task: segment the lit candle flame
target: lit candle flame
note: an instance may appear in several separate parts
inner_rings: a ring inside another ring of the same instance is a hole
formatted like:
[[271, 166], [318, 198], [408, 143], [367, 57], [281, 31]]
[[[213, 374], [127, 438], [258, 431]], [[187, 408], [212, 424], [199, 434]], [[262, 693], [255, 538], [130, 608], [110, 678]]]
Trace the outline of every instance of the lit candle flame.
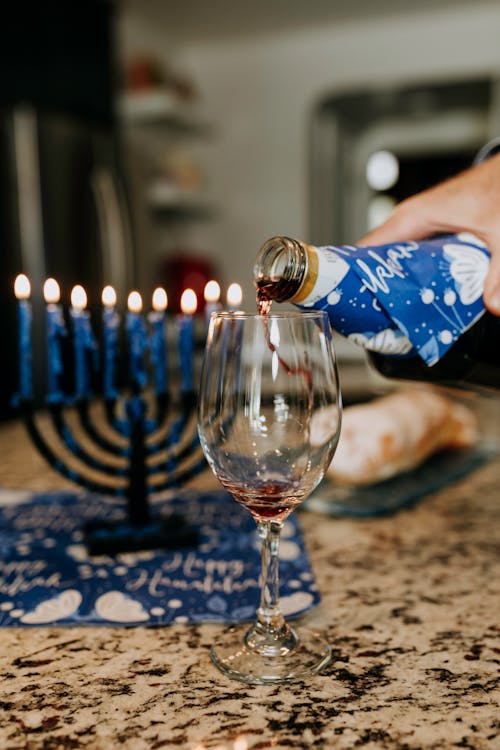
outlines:
[[193, 289], [187, 289], [184, 290], [182, 294], [180, 303], [181, 309], [183, 314], [188, 315], [192, 315], [196, 312], [197, 306], [197, 299], [196, 294]]
[[127, 305], [130, 312], [136, 313], [140, 313], [142, 310], [142, 299], [140, 293], [136, 291], [129, 292], [128, 298]]
[[234, 282], [228, 287], [227, 294], [227, 305], [233, 307], [240, 305], [242, 301], [242, 288], [238, 283]]
[[221, 291], [219, 283], [215, 280], [209, 280], [205, 286], [204, 291], [204, 298], [207, 303], [214, 303], [219, 301], [220, 297]]
[[113, 287], [108, 285], [103, 288], [101, 298], [102, 304], [107, 307], [113, 307], [116, 305], [117, 297], [116, 293]]
[[166, 292], [163, 288], [159, 287], [154, 290], [152, 297], [152, 304], [153, 310], [158, 312], [162, 312], [166, 310], [168, 303], [168, 297]]
[[75, 310], [80, 311], [86, 308], [87, 304], [87, 295], [85, 290], [82, 285], [77, 285], [72, 288], [71, 294], [71, 305]]
[[58, 282], [53, 278], [48, 278], [45, 282], [43, 288], [43, 295], [46, 303], [51, 304], [57, 304], [60, 299], [60, 288]]
[[28, 278], [25, 274], [19, 274], [16, 278], [14, 284], [14, 290], [16, 298], [21, 300], [29, 298], [31, 293], [31, 287], [30, 282]]

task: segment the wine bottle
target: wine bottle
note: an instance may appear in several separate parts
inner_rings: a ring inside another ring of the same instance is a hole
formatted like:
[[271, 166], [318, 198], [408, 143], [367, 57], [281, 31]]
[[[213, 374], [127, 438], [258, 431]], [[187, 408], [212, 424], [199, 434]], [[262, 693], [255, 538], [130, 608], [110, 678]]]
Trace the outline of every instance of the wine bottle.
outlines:
[[461, 388], [482, 387], [500, 390], [500, 320], [486, 311], [482, 302], [482, 290], [489, 263], [489, 253], [483, 243], [472, 235], [465, 234], [433, 239], [423, 243], [402, 243], [372, 248], [357, 248], [353, 246], [317, 247], [289, 237], [274, 237], [264, 243], [257, 256], [254, 267], [254, 279], [259, 310], [264, 313], [273, 302], [288, 302], [305, 309], [320, 307], [327, 310], [334, 329], [367, 348], [370, 361], [381, 374], [389, 378], [425, 381]]

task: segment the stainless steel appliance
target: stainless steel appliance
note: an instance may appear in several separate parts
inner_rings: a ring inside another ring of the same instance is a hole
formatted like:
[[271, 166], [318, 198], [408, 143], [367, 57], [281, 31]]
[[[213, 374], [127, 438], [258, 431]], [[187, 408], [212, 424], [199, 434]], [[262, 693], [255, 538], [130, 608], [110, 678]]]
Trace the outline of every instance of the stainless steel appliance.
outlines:
[[126, 195], [123, 186], [120, 147], [114, 112], [116, 77], [114, 69], [114, 6], [104, 0], [94, 0], [77, 6], [53, 0], [43, 5], [7, 9], [0, 38], [0, 318], [2, 329], [0, 340], [0, 418], [12, 415], [11, 400], [17, 381], [16, 346], [16, 305], [13, 295], [13, 279], [18, 272], [27, 273], [32, 285], [35, 373], [35, 391], [39, 398], [44, 386], [44, 305], [42, 290], [44, 279], [53, 275], [60, 283], [63, 303], [67, 303], [72, 286], [77, 283], [85, 285], [89, 299], [89, 307], [99, 304], [102, 285], [113, 284], [122, 301], [133, 276], [133, 256]]

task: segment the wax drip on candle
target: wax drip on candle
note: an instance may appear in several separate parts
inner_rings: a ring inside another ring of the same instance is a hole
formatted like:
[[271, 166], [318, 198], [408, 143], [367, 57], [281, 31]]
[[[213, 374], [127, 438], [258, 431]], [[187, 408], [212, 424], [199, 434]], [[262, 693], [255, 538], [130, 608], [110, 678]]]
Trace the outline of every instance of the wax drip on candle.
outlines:
[[221, 289], [219, 283], [215, 280], [211, 280], [206, 283], [204, 290], [205, 310], [205, 319], [208, 326], [212, 312], [213, 313], [221, 309], [220, 301]]
[[142, 316], [142, 298], [138, 291], [133, 291], [129, 293], [127, 304], [128, 310], [126, 321], [126, 328], [128, 337], [129, 353], [129, 368], [131, 384], [134, 389], [141, 389], [147, 384], [147, 374], [145, 368], [144, 355], [147, 344], [147, 332], [144, 320]]
[[228, 310], [237, 310], [240, 308], [242, 301], [242, 289], [239, 283], [234, 282], [229, 286], [227, 291], [226, 298], [227, 306]]
[[181, 390], [184, 392], [192, 390], [193, 386], [194, 322], [193, 317], [197, 308], [197, 300], [196, 293], [191, 289], [185, 289], [182, 295], [180, 303], [182, 314], [178, 317], [179, 340], [179, 355], [181, 375]]
[[16, 278], [14, 284], [14, 292], [18, 302], [18, 334], [19, 368], [19, 398], [23, 400], [28, 400], [33, 397], [32, 368], [31, 329], [32, 314], [30, 298], [31, 292], [31, 283], [25, 274], [19, 274]]
[[90, 324], [90, 315], [86, 309], [87, 303], [87, 295], [85, 289], [80, 285], [76, 285], [71, 291], [71, 307], [70, 312], [73, 328], [73, 336], [75, 375], [75, 398], [80, 399], [87, 398], [92, 395], [91, 390], [89, 367], [89, 355], [93, 355], [93, 366], [95, 367], [95, 356], [97, 352], [97, 348]]
[[115, 399], [118, 395], [115, 382], [116, 368], [116, 362], [118, 347], [118, 334], [120, 318], [115, 309], [117, 298], [115, 290], [112, 286], [108, 285], [103, 288], [101, 298], [103, 309], [103, 361], [102, 365], [103, 371], [103, 391], [105, 399]]
[[47, 399], [49, 403], [62, 403], [65, 397], [61, 387], [61, 381], [64, 370], [61, 346], [61, 340], [66, 334], [66, 328], [60, 302], [60, 288], [58, 282], [53, 278], [47, 278], [43, 287], [43, 295], [46, 303], [47, 371]]
[[166, 346], [166, 311], [168, 304], [168, 297], [166, 292], [163, 288], [159, 287], [154, 290], [152, 297], [152, 304], [153, 310], [149, 313], [148, 318], [151, 328], [150, 343], [150, 347], [154, 378], [155, 392], [160, 395], [168, 391], [167, 351]]

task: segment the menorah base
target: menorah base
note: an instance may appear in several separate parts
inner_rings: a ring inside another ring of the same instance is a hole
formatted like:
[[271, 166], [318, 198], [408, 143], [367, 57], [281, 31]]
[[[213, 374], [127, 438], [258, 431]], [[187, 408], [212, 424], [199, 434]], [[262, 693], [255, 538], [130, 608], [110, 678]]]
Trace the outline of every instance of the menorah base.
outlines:
[[125, 521], [89, 521], [84, 528], [84, 541], [90, 555], [113, 555], [118, 553], [162, 549], [168, 550], [196, 546], [198, 542], [198, 532], [192, 527], [178, 514], [172, 514], [168, 518], [151, 521], [140, 525], [133, 525]]

